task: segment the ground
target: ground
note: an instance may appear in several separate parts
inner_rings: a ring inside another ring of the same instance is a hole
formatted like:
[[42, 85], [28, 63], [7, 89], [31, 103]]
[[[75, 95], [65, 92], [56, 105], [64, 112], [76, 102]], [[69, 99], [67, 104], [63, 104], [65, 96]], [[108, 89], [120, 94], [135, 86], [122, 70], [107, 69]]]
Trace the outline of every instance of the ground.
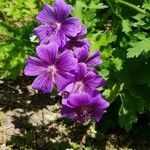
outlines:
[[59, 106], [60, 97], [56, 97], [40, 93], [32, 89], [30, 85], [32, 79], [25, 77], [20, 77], [16, 80], [10, 80], [6, 81], [0, 80], [0, 150], [9, 150], [13, 149], [20, 150], [57, 150], [74, 149], [81, 150], [79, 149], [92, 150], [126, 150], [133, 149], [146, 150], [150, 149], [148, 140], [143, 140], [128, 133], [121, 129], [117, 129], [107, 133], [104, 139], [95, 138], [96, 133], [95, 126], [85, 125], [80, 123], [72, 122], [67, 119], [62, 119], [60, 115], [60, 104]]

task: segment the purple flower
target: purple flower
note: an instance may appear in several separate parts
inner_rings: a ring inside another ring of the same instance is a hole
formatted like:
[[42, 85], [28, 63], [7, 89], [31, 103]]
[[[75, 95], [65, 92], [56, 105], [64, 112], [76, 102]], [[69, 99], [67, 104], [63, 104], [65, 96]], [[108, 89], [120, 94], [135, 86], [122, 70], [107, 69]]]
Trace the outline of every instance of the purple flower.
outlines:
[[52, 44], [44, 45], [42, 44], [37, 47], [36, 49], [37, 57], [28, 57], [24, 71], [25, 75], [30, 76], [37, 76], [35, 80], [33, 81], [32, 86], [34, 89], [41, 90], [45, 93], [48, 93], [52, 91], [55, 84], [56, 84], [57, 88], [60, 90], [69, 83], [73, 80], [73, 74], [69, 72], [73, 70], [74, 70], [77, 64], [77, 60], [74, 58], [73, 53], [72, 51], [64, 51], [63, 53], [59, 54], [58, 51], [58, 45], [55, 43], [50, 43]]
[[46, 44], [50, 43], [51, 42], [57, 42], [59, 46], [63, 46], [66, 44], [67, 38], [68, 37], [75, 37], [80, 31], [80, 27], [81, 27], [79, 19], [78, 19], [74, 17], [68, 17], [70, 14], [72, 10], [72, 6], [67, 4], [65, 4], [64, 0], [56, 0], [54, 5], [53, 7], [47, 4], [46, 4], [41, 12], [40, 11], [36, 18], [41, 24], [41, 25], [34, 29], [35, 33], [38, 37], [39, 38], [41, 43]]
[[77, 93], [75, 94], [71, 94], [67, 99], [63, 99], [62, 102], [62, 111], [61, 113], [63, 117], [68, 117], [75, 121], [76, 120], [80, 120], [78, 121], [84, 122], [91, 118], [97, 122], [100, 120], [105, 112], [109, 105], [109, 103], [102, 98], [101, 94], [96, 95], [98, 96], [92, 97], [86, 93], [82, 93], [78, 94]]
[[83, 39], [83, 37], [87, 32], [87, 30], [85, 26], [81, 26], [81, 31], [77, 34], [78, 35], [74, 37], [70, 37], [68, 41], [67, 41], [65, 46], [62, 48], [61, 47], [61, 51], [66, 50], [66, 49], [69, 50], [73, 50], [73, 51], [77, 48], [82, 47], [86, 47], [88, 50], [90, 47], [90, 45], [88, 40], [87, 39]]
[[90, 70], [93, 70], [93, 68], [101, 64], [102, 64], [102, 60], [100, 58], [100, 53], [99, 51], [95, 51], [90, 57], [89, 54], [89, 49], [88, 49], [85, 47], [79, 47], [81, 48], [76, 48], [74, 52], [75, 57], [77, 58], [79, 63], [82, 62], [86, 63], [86, 64]]
[[79, 63], [77, 67], [74, 72], [74, 81], [67, 85], [61, 92], [62, 95], [63, 93], [66, 98], [69, 94], [76, 93], [80, 93], [85, 92], [91, 95], [92, 95], [94, 91], [95, 93], [96, 88], [100, 87], [104, 85], [105, 81], [102, 77], [91, 71], [88, 71], [87, 66], [83, 63]]

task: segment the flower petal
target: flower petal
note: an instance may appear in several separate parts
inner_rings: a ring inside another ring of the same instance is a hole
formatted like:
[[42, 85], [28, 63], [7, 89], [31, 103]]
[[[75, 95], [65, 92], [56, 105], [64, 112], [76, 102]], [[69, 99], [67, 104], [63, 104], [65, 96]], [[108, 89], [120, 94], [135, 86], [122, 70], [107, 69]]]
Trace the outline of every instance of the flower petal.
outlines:
[[100, 56], [100, 52], [97, 51], [86, 60], [87, 66], [91, 67], [95, 67], [101, 64], [102, 64], [102, 60], [98, 57]]
[[48, 73], [44, 73], [40, 75], [39, 75], [33, 82], [31, 86], [35, 89], [43, 91], [45, 93], [49, 93], [53, 90], [54, 84], [52, 80], [52, 78]]
[[56, 43], [52, 43], [47, 45], [41, 44], [38, 46], [37, 45], [36, 51], [37, 55], [42, 61], [47, 62], [48, 65], [51, 65], [55, 63], [58, 52], [58, 46]]
[[63, 98], [61, 102], [62, 104], [63, 105], [67, 105], [65, 106], [72, 108], [76, 108], [74, 106], [70, 106], [68, 103], [68, 98]]
[[88, 105], [90, 101], [89, 96], [87, 93], [82, 93], [78, 94], [74, 93], [76, 94], [71, 94], [68, 98], [68, 102], [67, 100], [68, 105], [73, 106], [79, 107], [86, 106]]
[[77, 59], [75, 59], [72, 51], [67, 50], [63, 52], [59, 57], [56, 64], [57, 69], [63, 71], [69, 71], [69, 72], [75, 69], [77, 65]]
[[34, 29], [35, 34], [36, 34], [40, 41], [40, 43], [44, 44], [48, 44], [51, 40], [51, 39], [56, 33], [56, 31], [50, 26], [46, 25], [42, 25], [37, 27]]
[[39, 22], [44, 24], [48, 24], [52, 22], [55, 22], [56, 20], [53, 10], [53, 8], [48, 4], [46, 4], [43, 8], [41, 12], [39, 12], [36, 18]]
[[73, 115], [74, 111], [74, 109], [66, 105], [63, 105], [62, 103], [62, 108], [61, 113], [62, 117], [68, 117]]
[[93, 94], [93, 91], [95, 91], [95, 89], [99, 87], [104, 86], [105, 82], [104, 78], [103, 78], [95, 73], [91, 71], [89, 71], [83, 81], [84, 83], [85, 91], [90, 94]]
[[60, 71], [55, 74], [55, 79], [56, 85], [59, 91], [60, 91], [70, 83], [74, 80], [74, 75], [68, 72], [60, 72]]
[[69, 84], [63, 89], [62, 90], [61, 92], [60, 90], [60, 94], [64, 94], [66, 91], [69, 95], [71, 91], [72, 93], [72, 91], [74, 87], [74, 83], [73, 82]]
[[77, 81], [82, 80], [87, 72], [87, 68], [86, 64], [83, 63], [79, 63], [75, 70], [74, 75], [75, 73], [75, 80]]
[[[61, 113], [62, 117], [68, 117], [75, 121], [76, 120], [78, 120], [78, 116], [76, 112], [76, 109], [74, 107], [70, 107], [69, 104], [68, 106], [66, 101], [66, 104], [62, 104], [62, 106]], [[66, 99], [67, 102], [69, 100]], [[63, 98], [62, 103], [64, 100]]]
[[82, 25], [81, 27], [81, 31], [77, 34], [77, 37], [81, 37], [87, 34], [87, 30], [86, 26]]
[[28, 57], [26, 61], [26, 65], [24, 70], [24, 74], [28, 76], [36, 76], [40, 74], [46, 70], [46, 67], [44, 63], [39, 59], [35, 57]]
[[67, 35], [69, 37], [73, 37], [78, 36], [76, 35], [80, 32], [80, 28], [81, 24], [80, 26], [80, 20], [74, 17], [69, 17], [71, 18], [67, 18], [62, 24], [62, 29], [65, 33], [65, 35]]
[[82, 48], [77, 48], [74, 50], [74, 54], [76, 58], [77, 58], [79, 62], [84, 62], [87, 58], [89, 54], [89, 49], [88, 49], [84, 47], [80, 47]]
[[64, 33], [64, 31], [63, 33], [60, 29], [58, 30], [57, 31], [51, 38], [50, 42], [56, 42], [57, 40], [58, 45], [62, 47], [66, 44], [67, 38]]
[[65, 3], [64, 0], [56, 0], [53, 9], [54, 7], [54, 12], [55, 16], [59, 22], [61, 22], [68, 17], [68, 16], [71, 12], [72, 10], [72, 6]]
[[92, 116], [91, 116], [94, 120], [98, 122], [101, 118], [105, 112], [105, 111], [109, 106], [109, 102], [108, 102], [102, 98], [101, 94], [99, 94], [99, 95], [93, 98], [93, 100], [92, 98], [90, 103], [92, 110], [91, 108], [91, 112]]

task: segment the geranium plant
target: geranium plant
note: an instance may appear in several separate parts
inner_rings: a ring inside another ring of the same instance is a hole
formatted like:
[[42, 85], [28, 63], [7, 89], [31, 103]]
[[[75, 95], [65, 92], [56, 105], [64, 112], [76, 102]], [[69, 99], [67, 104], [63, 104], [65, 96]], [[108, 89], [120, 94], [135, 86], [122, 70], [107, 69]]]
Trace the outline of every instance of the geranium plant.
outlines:
[[69, 117], [74, 120], [78, 120], [84, 122], [90, 119], [90, 118], [96, 121], [99, 121], [105, 112], [109, 105], [107, 101], [103, 99], [101, 93], [96, 89], [103, 86], [104, 86], [105, 81], [103, 77], [99, 75], [95, 68], [96, 66], [101, 65], [102, 61], [99, 57], [101, 53], [96, 52], [90, 56], [90, 42], [83, 37], [87, 32], [86, 27], [81, 24], [79, 19], [71, 16], [72, 6], [67, 4], [62, 0], [56, 0], [54, 5], [52, 7], [48, 4], [45, 5], [41, 12], [39, 12], [36, 18], [40, 25], [34, 29], [35, 33], [39, 39], [40, 42], [36, 49], [36, 57], [29, 56], [26, 61], [26, 65], [24, 71], [25, 75], [30, 76], [37, 76], [33, 82], [32, 87], [45, 93], [51, 93], [55, 87], [58, 92], [58, 94], [62, 96], [62, 116]]

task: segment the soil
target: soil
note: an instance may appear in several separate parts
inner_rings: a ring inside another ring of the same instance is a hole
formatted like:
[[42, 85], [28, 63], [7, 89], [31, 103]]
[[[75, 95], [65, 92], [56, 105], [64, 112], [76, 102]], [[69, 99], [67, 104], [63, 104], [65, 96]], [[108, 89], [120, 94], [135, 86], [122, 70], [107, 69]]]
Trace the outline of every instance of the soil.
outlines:
[[33, 80], [26, 77], [20, 77], [16, 80], [10, 80], [6, 81], [0, 80], [0, 150], [9, 150], [13, 149], [20, 150], [65, 150], [73, 149], [81, 150], [79, 149], [92, 150], [133, 150], [137, 149], [142, 150], [148, 150], [150, 142], [131, 135], [127, 133], [121, 129], [114, 130], [106, 134], [104, 139], [96, 138], [96, 131], [94, 125], [88, 126], [77, 122], [73, 122], [67, 119], [61, 118], [60, 113], [60, 97], [56, 97], [44, 94], [32, 89], [30, 85]]

